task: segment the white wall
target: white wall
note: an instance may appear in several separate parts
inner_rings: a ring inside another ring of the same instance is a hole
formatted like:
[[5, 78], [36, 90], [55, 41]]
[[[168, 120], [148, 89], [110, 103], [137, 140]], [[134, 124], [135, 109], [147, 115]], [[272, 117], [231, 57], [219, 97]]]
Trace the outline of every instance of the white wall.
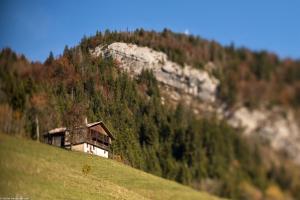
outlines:
[[103, 157], [108, 158], [108, 151], [102, 149], [93, 145], [86, 143], [84, 143], [84, 147], [83, 151], [87, 153], [89, 153], [99, 156]]

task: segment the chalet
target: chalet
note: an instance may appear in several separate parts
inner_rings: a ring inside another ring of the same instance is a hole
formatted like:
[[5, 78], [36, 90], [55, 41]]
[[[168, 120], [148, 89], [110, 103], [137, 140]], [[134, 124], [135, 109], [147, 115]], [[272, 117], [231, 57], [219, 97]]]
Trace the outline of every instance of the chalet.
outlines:
[[107, 158], [110, 151], [110, 146], [113, 140], [115, 139], [111, 133], [102, 121], [91, 123], [87, 123], [87, 120], [85, 120], [85, 125], [71, 129], [70, 128], [62, 127], [53, 129], [44, 134], [44, 139], [45, 143], [59, 147], [76, 151], [80, 151], [100, 156]]

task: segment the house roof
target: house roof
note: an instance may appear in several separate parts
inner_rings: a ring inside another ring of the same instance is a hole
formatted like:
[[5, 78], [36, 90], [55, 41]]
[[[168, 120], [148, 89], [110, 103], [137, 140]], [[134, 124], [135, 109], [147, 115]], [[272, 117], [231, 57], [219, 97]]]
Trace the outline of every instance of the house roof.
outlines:
[[88, 128], [92, 127], [101, 123], [101, 121], [99, 121], [97, 122], [89, 123], [86, 125]]
[[101, 126], [108, 134], [112, 139], [116, 139], [115, 138], [112, 134], [108, 129], [106, 126], [102, 121], [98, 121], [98, 122], [89, 123], [86, 125], [89, 129], [90, 128], [92, 127], [100, 124]]
[[53, 134], [61, 132], [64, 132], [68, 129], [65, 127], [60, 127], [53, 129], [47, 132], [50, 134]]
[[[86, 124], [87, 129], [88, 128], [91, 128], [92, 127], [100, 124], [101, 126], [108, 134], [112, 139], [116, 139], [115, 138], [105, 125], [102, 121], [97, 121], [99, 122], [95, 122]], [[67, 131], [68, 129], [65, 127], [59, 127], [48, 131], [49, 134], [53, 134]], [[85, 127], [78, 127], [75, 129], [80, 129]]]

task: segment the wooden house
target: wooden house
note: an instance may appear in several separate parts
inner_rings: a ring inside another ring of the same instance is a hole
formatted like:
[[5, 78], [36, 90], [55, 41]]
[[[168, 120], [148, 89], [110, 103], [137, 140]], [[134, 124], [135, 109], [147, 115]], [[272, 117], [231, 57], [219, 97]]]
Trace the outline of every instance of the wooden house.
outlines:
[[44, 135], [44, 139], [45, 143], [59, 147], [68, 149], [76, 151], [80, 151], [100, 156], [107, 158], [110, 151], [110, 146], [112, 142], [115, 138], [102, 121], [92, 123], [88, 123], [86, 121], [85, 125], [72, 129], [65, 127], [56, 128], [49, 131]]

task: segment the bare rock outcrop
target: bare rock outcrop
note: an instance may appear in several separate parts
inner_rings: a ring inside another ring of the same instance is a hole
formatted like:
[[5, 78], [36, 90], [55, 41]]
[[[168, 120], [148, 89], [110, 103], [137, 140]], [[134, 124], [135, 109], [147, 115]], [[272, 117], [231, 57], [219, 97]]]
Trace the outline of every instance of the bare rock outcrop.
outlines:
[[233, 127], [240, 127], [244, 128], [244, 134], [251, 136], [257, 136], [263, 140], [269, 143], [271, 147], [277, 150], [283, 151], [291, 158], [297, 163], [300, 164], [300, 131], [294, 115], [291, 110], [284, 110], [280, 108], [269, 110], [264, 109], [250, 110], [245, 107], [241, 107], [235, 111], [228, 121]]
[[136, 45], [118, 42], [111, 44], [107, 46], [99, 46], [94, 49], [90, 51], [93, 56], [97, 56], [112, 57], [120, 63], [119, 67], [120, 66], [123, 70], [128, 72], [133, 75], [137, 75], [141, 73], [144, 69], [152, 70], [157, 80], [162, 83], [194, 96], [198, 97], [202, 100], [210, 103], [216, 101], [216, 94], [217, 88], [219, 84], [219, 80], [212, 76], [206, 71], [192, 68], [193, 67], [187, 65], [183, 67], [169, 60], [168, 59], [166, 54], [146, 47], [140, 47]]

